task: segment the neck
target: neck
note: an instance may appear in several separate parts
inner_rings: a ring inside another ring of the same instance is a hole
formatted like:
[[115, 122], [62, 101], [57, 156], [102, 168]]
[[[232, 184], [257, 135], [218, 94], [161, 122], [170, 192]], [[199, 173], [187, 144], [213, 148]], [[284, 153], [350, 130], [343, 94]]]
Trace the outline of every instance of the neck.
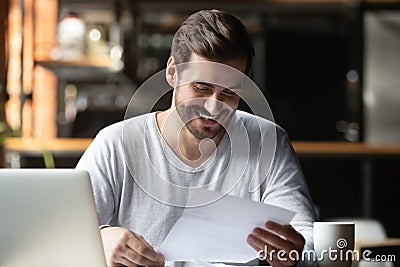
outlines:
[[190, 166], [194, 167], [198, 167], [208, 159], [215, 150], [222, 139], [224, 133], [223, 131], [214, 138], [212, 139], [204, 139], [200, 140], [193, 136], [193, 135], [183, 123], [175, 108], [170, 108], [170, 109], [156, 114], [157, 125], [164, 139], [176, 155], [184, 162]]

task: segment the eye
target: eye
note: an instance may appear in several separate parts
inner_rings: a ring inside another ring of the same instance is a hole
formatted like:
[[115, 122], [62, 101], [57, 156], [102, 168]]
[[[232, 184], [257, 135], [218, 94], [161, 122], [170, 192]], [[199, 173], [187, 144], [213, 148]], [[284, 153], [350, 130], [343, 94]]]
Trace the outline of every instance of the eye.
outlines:
[[234, 96], [237, 94], [233, 91], [228, 89], [224, 89], [222, 93], [226, 96]]
[[193, 83], [193, 88], [198, 92], [202, 93], [206, 93], [210, 91], [211, 90], [209, 86], [204, 85], [197, 83]]

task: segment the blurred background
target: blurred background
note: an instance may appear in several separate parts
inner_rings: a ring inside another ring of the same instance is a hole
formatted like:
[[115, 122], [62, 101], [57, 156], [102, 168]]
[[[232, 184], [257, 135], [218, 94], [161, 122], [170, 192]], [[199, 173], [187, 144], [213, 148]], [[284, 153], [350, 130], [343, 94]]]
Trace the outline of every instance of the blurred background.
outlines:
[[[0, 4], [1, 19], [0, 30], [0, 125], [3, 167], [43, 167], [50, 162], [53, 167], [74, 167], [84, 149], [100, 129], [112, 123], [123, 119], [125, 110], [133, 93], [146, 79], [165, 67], [174, 33], [188, 15], [201, 9], [217, 8], [236, 14], [245, 23], [254, 41], [256, 55], [251, 76], [266, 96], [277, 123], [285, 129], [292, 141], [302, 144], [318, 144], [324, 149], [322, 141], [344, 144], [364, 144], [388, 148], [391, 153], [346, 153], [346, 146], [333, 156], [319, 153], [297, 153], [321, 219], [340, 217], [356, 217], [377, 219], [382, 222], [389, 236], [400, 237], [400, 216], [398, 212], [400, 169], [400, 149], [394, 150], [400, 142], [400, 1], [378, 0], [261, 0], [240, 1], [218, 0], [209, 1], [113, 0], [2, 0]], [[158, 109], [169, 107], [169, 94], [156, 105]], [[58, 147], [57, 141], [68, 138], [63, 148]], [[57, 150], [55, 154], [41, 153], [48, 150]], [[36, 140], [50, 144], [51, 149]]]

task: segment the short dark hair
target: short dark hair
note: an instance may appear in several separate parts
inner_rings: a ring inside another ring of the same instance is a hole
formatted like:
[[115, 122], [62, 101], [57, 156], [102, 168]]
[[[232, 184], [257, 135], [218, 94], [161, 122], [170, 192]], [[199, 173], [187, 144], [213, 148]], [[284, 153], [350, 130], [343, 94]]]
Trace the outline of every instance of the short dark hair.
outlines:
[[233, 58], [237, 58], [241, 56], [247, 57], [246, 74], [250, 71], [250, 69], [254, 55], [254, 48], [246, 28], [240, 20], [234, 15], [218, 10], [203, 10], [193, 14], [186, 19], [175, 34], [172, 42], [171, 53], [177, 64], [188, 62], [192, 52], [198, 55], [212, 60], [223, 61]]

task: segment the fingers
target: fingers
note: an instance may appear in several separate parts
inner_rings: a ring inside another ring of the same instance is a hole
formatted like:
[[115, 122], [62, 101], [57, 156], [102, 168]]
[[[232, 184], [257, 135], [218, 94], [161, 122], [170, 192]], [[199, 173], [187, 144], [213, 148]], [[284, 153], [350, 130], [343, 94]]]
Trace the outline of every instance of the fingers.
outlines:
[[131, 261], [123, 257], [122, 256], [119, 260], [117, 265], [111, 265], [114, 266], [122, 266], [120, 265], [127, 267], [136, 267], [140, 266], [136, 264], [131, 262]]
[[257, 251], [264, 251], [260, 256], [268, 260], [268, 262], [274, 266], [290, 266], [296, 263], [299, 259], [291, 259], [294, 257], [288, 257], [293, 251], [296, 252], [301, 253], [305, 243], [305, 240], [302, 235], [295, 230], [291, 225], [282, 225], [268, 220], [265, 224], [266, 229], [258, 227], [254, 228], [252, 232], [247, 238], [247, 242], [251, 247]]
[[156, 252], [150, 244], [140, 235], [133, 233], [132, 232], [126, 243], [128, 248], [126, 257], [139, 265], [150, 266], [159, 265], [164, 263], [164, 258], [162, 254]]
[[259, 228], [257, 227], [252, 232], [254, 236], [261, 240], [262, 243], [267, 243], [279, 249], [284, 249], [282, 250], [289, 251], [293, 246], [293, 244], [277, 235], [264, 229]]
[[124, 251], [121, 253], [120, 258], [125, 260], [135, 267], [137, 265], [142, 266], [162, 266], [162, 264], [158, 262], [152, 261], [139, 254], [128, 247], [126, 247]]
[[268, 221], [265, 225], [268, 230], [263, 229], [258, 227], [253, 230], [253, 234], [259, 238], [272, 245], [280, 249], [283, 249], [287, 251], [294, 248], [297, 249], [302, 249], [305, 243], [303, 236], [299, 233], [290, 225], [281, 225], [277, 223], [271, 222], [273, 221]]
[[156, 252], [152, 246], [140, 235], [123, 228], [117, 227], [110, 227], [101, 230], [101, 234], [107, 263], [107, 266], [120, 266], [122, 265], [130, 267], [143, 266], [164, 266], [164, 258], [162, 254]]
[[304, 237], [299, 233], [290, 225], [283, 225], [276, 223], [272, 221], [267, 221], [265, 224], [266, 228], [274, 232], [279, 235], [285, 239], [298, 246], [299, 246], [303, 247], [305, 242]]
[[260, 239], [256, 236], [252, 234], [250, 234], [249, 236], [248, 234], [247, 240], [246, 240], [249, 245], [254, 249], [257, 251], [263, 250], [266, 244], [266, 242]]
[[252, 248], [259, 252], [259, 259], [268, 261], [271, 265], [275, 267], [280, 266], [292, 266], [296, 263], [288, 256], [288, 252], [282, 249], [279, 249], [268, 243], [266, 243], [262, 240], [252, 234], [250, 234], [247, 239], [247, 241]]

